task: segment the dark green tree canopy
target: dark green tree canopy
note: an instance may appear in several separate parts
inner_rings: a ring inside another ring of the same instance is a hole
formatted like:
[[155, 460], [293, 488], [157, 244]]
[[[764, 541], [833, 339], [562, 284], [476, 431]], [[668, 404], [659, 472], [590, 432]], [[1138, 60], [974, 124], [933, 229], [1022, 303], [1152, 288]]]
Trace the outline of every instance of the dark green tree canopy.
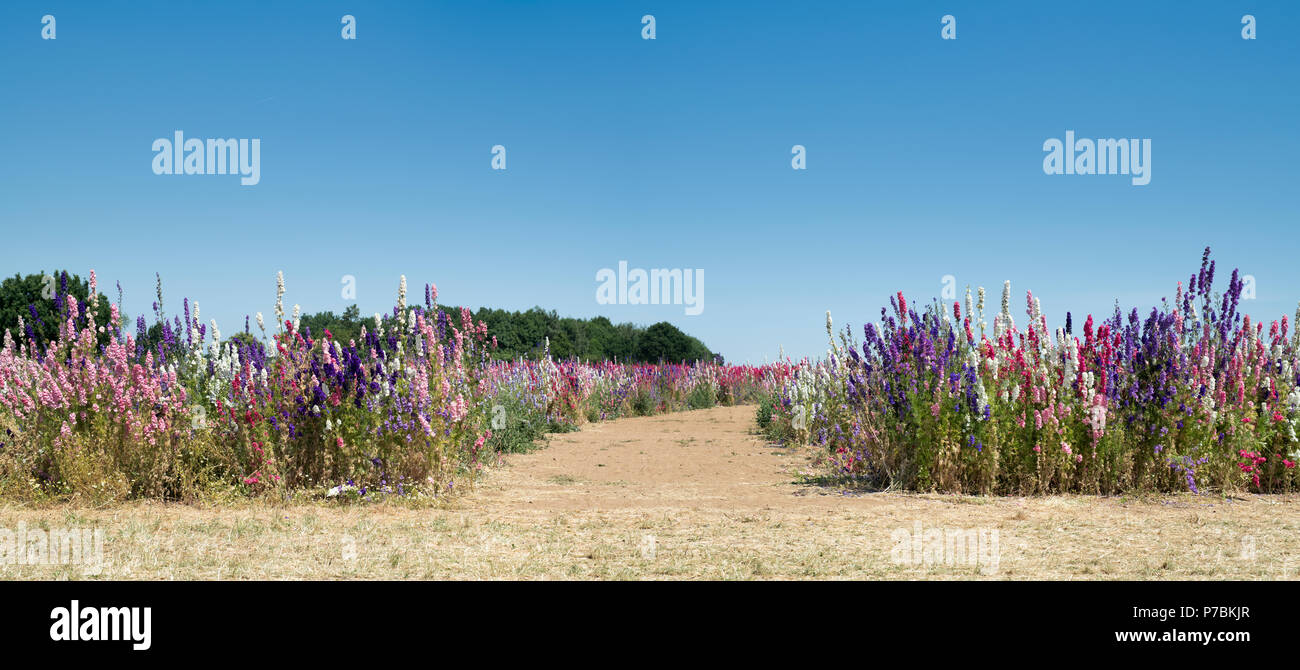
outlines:
[[[585, 319], [558, 316], [555, 311], [536, 307], [524, 312], [482, 308], [472, 313], [473, 319], [487, 323], [489, 336], [496, 336], [498, 343], [497, 358], [540, 358], [549, 337], [551, 355], [558, 359], [578, 358], [584, 360], [618, 360], [624, 362], [690, 362], [700, 360], [714, 360], [714, 356], [701, 341], [682, 332], [670, 323], [662, 322], [645, 329], [630, 323], [614, 324], [604, 316]], [[460, 308], [451, 308], [446, 311], [454, 325], [460, 326]]]
[[[551, 356], [558, 359], [576, 358], [588, 361], [614, 360], [646, 363], [721, 360], [699, 340], [684, 333], [668, 322], [657, 323], [647, 328], [628, 323], [615, 324], [603, 316], [586, 319], [559, 317], [555, 311], [535, 307], [523, 312], [484, 308], [472, 312], [472, 317], [487, 324], [489, 337], [495, 336], [499, 347], [492, 353], [496, 359], [541, 358], [549, 338]], [[88, 281], [64, 271], [48, 274], [16, 275], [0, 283], [0, 330], [9, 329], [18, 341], [26, 341], [30, 336], [18, 330], [19, 315], [41, 345], [58, 338], [58, 327], [67, 320], [65, 295], [76, 296], [84, 311], [89, 290]], [[340, 315], [328, 310], [301, 317], [301, 327], [315, 338], [323, 337], [327, 329], [335, 339], [344, 343], [360, 339], [361, 329], [367, 322], [353, 303]], [[153, 351], [165, 339], [163, 323], [154, 322], [139, 339], [142, 347]], [[111, 307], [109, 300], [101, 294], [97, 304], [96, 323], [107, 325]], [[461, 327], [461, 310], [457, 307], [442, 307], [451, 326]], [[228, 338], [255, 343], [258, 334], [240, 332]], [[183, 329], [178, 318], [172, 330], [182, 334]], [[137, 329], [122, 315], [127, 328], [133, 332]], [[84, 323], [85, 313], [80, 313], [78, 323]]]
[[[586, 319], [559, 317], [556, 312], [535, 307], [523, 312], [484, 308], [472, 312], [472, 319], [488, 324], [488, 337], [497, 337], [498, 347], [493, 354], [496, 359], [541, 358], [549, 338], [551, 355], [558, 359], [577, 358], [590, 361], [615, 360], [626, 362], [675, 362], [719, 359], [701, 341], [682, 332], [670, 323], [662, 322], [646, 328], [627, 323], [615, 324], [603, 316]], [[341, 316], [329, 311], [304, 316], [300, 322], [305, 332], [309, 328], [312, 337], [322, 337], [327, 329], [337, 339], [343, 342], [360, 338], [360, 328], [369, 321], [360, 318], [358, 308], [352, 304]], [[461, 310], [457, 307], [441, 306], [449, 325], [461, 328]]]
[[661, 322], [651, 326], [639, 335], [636, 342], [636, 359], [645, 362], [671, 362], [707, 360], [713, 357], [700, 341], [687, 335], [668, 322]]
[[[76, 315], [78, 326], [84, 323], [88, 311], [89, 281], [66, 271], [56, 271], [52, 273], [21, 275], [17, 274], [0, 282], [0, 338], [4, 330], [9, 330], [16, 341], [23, 342], [33, 338], [42, 346], [57, 339], [59, 329], [69, 316], [66, 297], [70, 295], [77, 298], [79, 307]], [[111, 303], [100, 293], [95, 305], [94, 317], [98, 325], [109, 325]], [[106, 344], [109, 337], [106, 332], [100, 339]], [[20, 316], [25, 327], [19, 331]]]
[[353, 304], [344, 309], [343, 315], [336, 315], [331, 311], [320, 312], [302, 317], [300, 325], [304, 332], [310, 331], [311, 338], [323, 338], [327, 329], [334, 339], [344, 344], [354, 340], [360, 340], [360, 332], [363, 325], [358, 306]]

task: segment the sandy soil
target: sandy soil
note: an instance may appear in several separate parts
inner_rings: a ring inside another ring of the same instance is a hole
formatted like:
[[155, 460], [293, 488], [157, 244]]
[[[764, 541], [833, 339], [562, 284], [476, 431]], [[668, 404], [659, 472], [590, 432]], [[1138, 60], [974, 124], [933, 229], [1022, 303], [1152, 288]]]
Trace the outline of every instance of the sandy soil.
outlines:
[[753, 408], [741, 406], [628, 419], [584, 426], [583, 431], [553, 436], [549, 448], [510, 458], [510, 465], [483, 483], [467, 507], [488, 513], [639, 512], [690, 510], [760, 510], [768, 507], [798, 505], [805, 490], [793, 483], [803, 460], [788, 450], [764, 445], [753, 433]]
[[0, 565], [0, 577], [32, 578], [199, 579], [391, 578], [396, 579], [799, 579], [1300, 579], [1300, 498], [1293, 496], [1206, 496], [995, 498], [848, 491], [813, 484], [812, 451], [767, 446], [754, 432], [752, 407], [721, 408], [589, 425], [579, 432], [553, 436], [545, 449], [509, 457], [481, 481], [475, 491], [446, 507], [260, 503], [208, 507], [141, 503], [100, 510], [62, 506], [43, 510], [0, 505], [0, 527], [100, 527], [106, 531], [105, 562], [98, 570], [76, 565]]

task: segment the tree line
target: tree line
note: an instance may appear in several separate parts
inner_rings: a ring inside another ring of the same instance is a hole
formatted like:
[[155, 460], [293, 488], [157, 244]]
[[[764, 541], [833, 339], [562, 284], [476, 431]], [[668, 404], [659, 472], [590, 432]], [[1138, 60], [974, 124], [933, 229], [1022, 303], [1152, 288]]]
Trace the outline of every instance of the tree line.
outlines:
[[[488, 334], [498, 342], [493, 354], [496, 359], [537, 358], [543, 357], [549, 340], [550, 356], [560, 359], [576, 358], [587, 361], [613, 360], [643, 363], [722, 360], [722, 355], [711, 352], [700, 340], [685, 333], [667, 321], [645, 327], [630, 323], [615, 324], [603, 315], [588, 319], [560, 316], [554, 311], [536, 307], [523, 311], [482, 308], [470, 311], [473, 319], [487, 324]], [[21, 342], [33, 337], [42, 343], [57, 339], [59, 325], [67, 319], [65, 296], [72, 295], [85, 304], [89, 293], [88, 280], [62, 270], [51, 274], [14, 275], [0, 283], [0, 337], [6, 328]], [[362, 317], [356, 305], [349, 305], [340, 315], [328, 310], [301, 316], [301, 327], [319, 338], [327, 329], [339, 341], [359, 340], [363, 324], [373, 328], [373, 319]], [[148, 318], [142, 345], [152, 348], [165, 337], [156, 317]], [[449, 325], [462, 329], [462, 310], [458, 307], [440, 306]], [[97, 324], [107, 325], [110, 301], [100, 293], [95, 316]], [[247, 332], [250, 327], [247, 317], [241, 329], [231, 327], [229, 339], [257, 339], [259, 334]], [[136, 330], [134, 320], [123, 314], [124, 329]], [[181, 330], [178, 318], [171, 316], [170, 330]], [[268, 330], [275, 331], [275, 324], [267, 322]], [[83, 320], [86, 314], [72, 315]], [[175, 334], [183, 339], [183, 331]]]

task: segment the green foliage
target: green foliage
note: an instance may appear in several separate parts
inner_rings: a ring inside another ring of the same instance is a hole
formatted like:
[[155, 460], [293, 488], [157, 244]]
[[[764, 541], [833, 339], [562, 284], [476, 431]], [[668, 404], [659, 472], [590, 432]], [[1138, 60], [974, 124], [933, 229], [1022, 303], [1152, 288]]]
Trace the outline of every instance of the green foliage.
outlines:
[[764, 395], [760, 398], [756, 412], [756, 420], [761, 434], [770, 442], [781, 444], [788, 444], [798, 441], [798, 436], [791, 424], [790, 416], [783, 408], [781, 404], [781, 395], [778, 390]]
[[773, 411], [773, 399], [770, 396], [758, 405], [756, 412], [756, 421], [760, 430], [766, 431], [771, 424]]
[[700, 341], [683, 333], [670, 323], [661, 322], [651, 326], [638, 336], [636, 343], [636, 359], [642, 362], [674, 362], [707, 360], [713, 357]]
[[[544, 357], [546, 342], [549, 338], [551, 356], [560, 360], [575, 358], [583, 360], [617, 360], [623, 362], [640, 363], [709, 361], [719, 359], [699, 340], [684, 333], [666, 321], [644, 328], [628, 323], [614, 324], [604, 316], [585, 319], [558, 316], [555, 312], [535, 307], [527, 311], [521, 312], [484, 308], [472, 313], [473, 319], [487, 323], [489, 337], [496, 337], [498, 346], [493, 356], [500, 361], [521, 358], [536, 360]], [[453, 326], [460, 327], [461, 313], [458, 308], [444, 308]]]
[[[498, 346], [492, 357], [498, 360], [530, 359], [539, 360], [544, 357], [547, 339], [552, 357], [559, 360], [577, 359], [590, 361], [613, 360], [632, 363], [722, 361], [699, 340], [684, 333], [668, 322], [661, 322], [644, 329], [631, 323], [615, 324], [602, 315], [589, 319], [559, 317], [556, 312], [535, 307], [523, 312], [483, 308], [471, 313], [473, 319], [487, 324], [489, 337], [496, 337]], [[328, 329], [335, 339], [343, 343], [360, 338], [360, 331], [365, 322], [355, 305], [351, 305], [340, 315], [328, 311], [302, 316], [302, 329], [318, 339]], [[461, 328], [461, 309], [454, 307], [442, 307], [451, 326]]]
[[492, 414], [493, 420], [492, 437], [485, 443], [499, 453], [527, 453], [538, 447], [540, 442], [550, 430], [545, 414], [531, 407], [512, 396], [503, 394], [497, 398]]
[[354, 340], [360, 340], [361, 329], [364, 324], [357, 305], [353, 304], [347, 307], [341, 315], [336, 315], [331, 311], [325, 311], [303, 316], [300, 323], [304, 333], [309, 332], [313, 338], [323, 338], [327, 329], [334, 339], [344, 344]]
[[649, 416], [656, 413], [656, 407], [654, 399], [649, 390], [644, 388], [638, 388], [632, 393], [631, 407], [635, 416]]
[[690, 409], [704, 409], [712, 407], [717, 404], [717, 393], [714, 387], [708, 384], [703, 384], [693, 387], [687, 398], [687, 403]]
[[[17, 342], [26, 342], [29, 336], [19, 326], [20, 316], [25, 325], [30, 325], [38, 343], [43, 347], [48, 343], [57, 340], [59, 331], [68, 318], [66, 296], [71, 295], [84, 305], [89, 295], [89, 282], [74, 274], [70, 274], [66, 271], [57, 271], [50, 274], [30, 274], [25, 277], [17, 274], [0, 282], [0, 338], [5, 330], [9, 330]], [[111, 304], [102, 294], [98, 294], [94, 312], [95, 322], [99, 325], [109, 325]], [[99, 336], [101, 345], [108, 342], [109, 334], [105, 333]], [[78, 328], [83, 322], [82, 315], [78, 314]], [[32, 318], [32, 308], [36, 311], [37, 318]]]
[[250, 348], [260, 350], [265, 349], [262, 343], [254, 334], [247, 332], [241, 332], [227, 338], [227, 342], [234, 342], [239, 344], [243, 348]]

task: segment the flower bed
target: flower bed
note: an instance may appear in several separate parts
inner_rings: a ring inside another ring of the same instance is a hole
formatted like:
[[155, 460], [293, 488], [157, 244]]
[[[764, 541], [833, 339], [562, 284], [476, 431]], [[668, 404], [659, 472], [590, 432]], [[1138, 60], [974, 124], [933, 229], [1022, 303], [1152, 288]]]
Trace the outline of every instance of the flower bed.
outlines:
[[1051, 331], [1037, 299], [1027, 292], [1023, 329], [1012, 314], [1010, 281], [1004, 286], [1001, 309], [986, 327], [984, 289], [973, 299], [968, 287], [964, 303], [912, 305], [899, 292], [877, 322], [864, 325], [861, 344], [847, 328], [836, 337], [828, 314], [827, 331], [831, 339], [827, 359], [799, 364], [788, 382], [760, 412], [760, 420], [776, 438], [822, 444], [838, 473], [872, 486], [941, 491], [1016, 494], [1060, 492], [1107, 493], [1134, 490], [1291, 491], [1297, 486], [1297, 423], [1300, 419], [1300, 332], [1285, 317], [1267, 324], [1241, 313], [1242, 282], [1235, 269], [1224, 293], [1212, 292], [1216, 268], [1207, 247], [1199, 270], [1177, 286], [1174, 298], [1146, 311], [1115, 312], [1103, 321], [1087, 316], [1081, 328], [1068, 312], [1062, 327]]
[[[21, 328], [20, 341], [7, 331], [0, 353], [0, 493], [15, 497], [82, 496], [101, 501], [132, 497], [189, 498], [214, 490], [245, 496], [306, 489], [358, 495], [445, 495], [504, 451], [525, 449], [545, 431], [572, 429], [583, 422], [749, 401], [778, 386], [789, 366], [760, 368], [709, 363], [646, 365], [543, 360], [492, 361], [488, 328], [463, 311], [458, 329], [437, 306], [437, 287], [427, 286], [425, 305], [407, 306], [405, 277], [395, 307], [363, 330], [359, 339], [341, 342], [329, 332], [313, 333], [283, 311], [283, 277], [278, 286], [275, 327], [269, 333], [261, 313], [256, 320], [260, 336], [247, 332], [223, 341], [214, 320], [210, 329], [200, 320], [198, 305], [184, 301], [183, 316], [165, 317], [160, 283], [152, 328], [140, 316], [135, 334], [124, 330], [119, 307], [112, 306], [107, 323], [96, 323], [97, 307], [70, 295], [56, 295], [56, 313], [63, 322], [56, 339], [39, 343], [30, 327]], [[92, 271], [88, 296], [98, 296]]]

